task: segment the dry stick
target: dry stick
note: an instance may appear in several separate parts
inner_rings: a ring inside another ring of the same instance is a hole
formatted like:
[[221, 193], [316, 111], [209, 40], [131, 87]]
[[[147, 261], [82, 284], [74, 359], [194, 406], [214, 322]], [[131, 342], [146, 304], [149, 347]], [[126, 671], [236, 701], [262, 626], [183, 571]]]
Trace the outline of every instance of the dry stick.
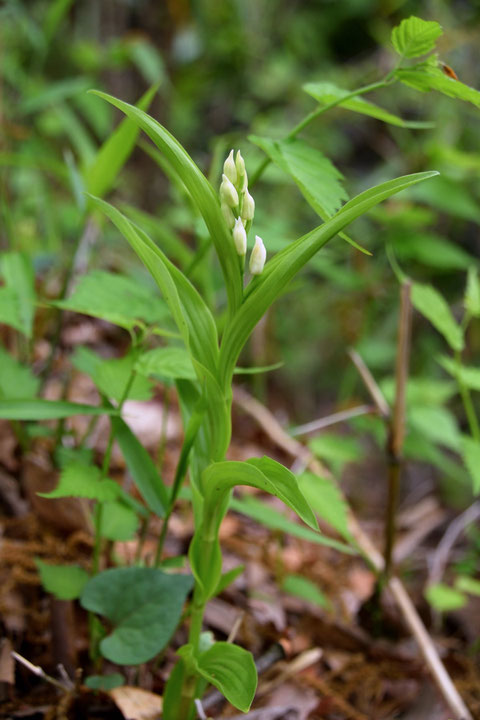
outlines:
[[443, 576], [450, 553], [458, 537], [465, 529], [470, 524], [480, 518], [480, 502], [476, 501], [457, 517], [452, 521], [439, 544], [435, 552], [429, 575], [428, 584], [434, 584], [439, 583]]
[[384, 572], [386, 577], [390, 575], [392, 568], [392, 554], [396, 530], [395, 518], [399, 492], [402, 463], [402, 454], [405, 432], [406, 385], [407, 385], [409, 361], [412, 308], [410, 297], [411, 291], [411, 281], [405, 281], [401, 287], [400, 312], [397, 347], [396, 366], [395, 374], [396, 382], [394, 409], [389, 431], [387, 442], [388, 472], [388, 499], [385, 529], [385, 548], [384, 552], [385, 562]]
[[71, 683], [70, 687], [66, 685], [45, 673], [45, 671], [39, 666], [35, 665], [25, 658], [16, 652], [12, 650], [11, 655], [14, 659], [25, 667], [31, 672], [64, 692], [68, 692], [71, 688]]
[[381, 416], [386, 419], [390, 417], [390, 408], [382, 392], [370, 371], [357, 351], [352, 348], [348, 350], [348, 355], [356, 367]]
[[342, 422], [350, 420], [352, 418], [373, 413], [377, 410], [370, 405], [361, 405], [342, 411], [337, 412], [330, 415], [293, 428], [290, 431], [290, 435], [295, 436], [306, 435]]
[[[453, 715], [452, 720], [473, 720], [473, 718], [445, 669], [435, 647], [401, 581], [397, 578], [389, 578], [387, 585], [403, 615], [405, 621], [416, 640], [423, 658], [431, 673], [445, 702]], [[242, 389], [234, 388], [234, 401], [238, 406], [255, 419], [269, 437], [283, 450], [296, 458], [301, 458], [313, 473], [323, 477], [332, 476], [312, 455], [306, 447], [289, 436], [269, 410]], [[366, 558], [379, 574], [384, 569], [384, 559], [360, 525], [350, 509], [349, 516], [349, 526], [358, 546]]]

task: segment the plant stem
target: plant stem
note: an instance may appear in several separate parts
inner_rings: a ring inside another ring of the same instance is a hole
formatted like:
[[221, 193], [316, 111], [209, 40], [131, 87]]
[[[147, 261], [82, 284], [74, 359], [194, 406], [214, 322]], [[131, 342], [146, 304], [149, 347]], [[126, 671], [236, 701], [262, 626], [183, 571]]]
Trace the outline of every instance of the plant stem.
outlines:
[[[384, 87], [390, 84], [393, 80], [387, 76], [387, 77], [380, 81], [366, 85], [356, 89], [342, 97], [336, 99], [325, 105], [321, 106], [320, 105], [301, 120], [288, 134], [284, 140], [292, 140], [307, 126], [318, 117], [329, 110], [351, 99], [364, 94]], [[270, 158], [266, 157], [251, 177], [249, 183], [249, 188], [253, 187], [263, 174], [265, 170], [271, 162]]]
[[403, 445], [405, 432], [406, 389], [408, 376], [412, 308], [410, 296], [411, 292], [411, 281], [405, 281], [401, 287], [400, 315], [398, 332], [396, 366], [396, 384], [395, 401], [389, 435], [387, 442], [387, 452], [389, 468], [388, 475], [388, 498], [385, 529], [385, 547], [384, 556], [385, 562], [384, 575], [387, 580], [391, 573], [392, 565], [392, 556], [396, 527], [395, 519], [400, 483]]
[[473, 403], [470, 391], [464, 382], [461, 375], [461, 370], [462, 360], [460, 351], [455, 351], [455, 360], [459, 371], [456, 374], [456, 378], [468, 422], [471, 435], [477, 442], [480, 441], [480, 427]]

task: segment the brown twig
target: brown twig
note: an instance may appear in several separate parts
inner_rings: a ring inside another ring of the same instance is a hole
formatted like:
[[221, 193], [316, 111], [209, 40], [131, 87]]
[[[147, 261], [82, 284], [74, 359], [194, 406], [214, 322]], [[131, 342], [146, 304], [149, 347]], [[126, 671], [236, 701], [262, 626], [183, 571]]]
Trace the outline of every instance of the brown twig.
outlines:
[[357, 351], [352, 348], [348, 350], [348, 354], [358, 371], [358, 372], [378, 409], [379, 413], [383, 418], [388, 419], [391, 413], [390, 408], [381, 390], [369, 369]]
[[385, 545], [384, 556], [385, 560], [384, 575], [389, 578], [392, 568], [392, 555], [396, 532], [396, 513], [400, 484], [402, 464], [402, 455], [405, 431], [406, 391], [409, 364], [411, 325], [412, 308], [410, 296], [411, 292], [411, 281], [405, 281], [401, 287], [400, 314], [398, 332], [395, 378], [395, 402], [387, 442], [388, 472], [388, 497], [385, 528]]
[[431, 584], [439, 583], [442, 579], [449, 556], [452, 549], [459, 536], [465, 529], [470, 524], [476, 521], [480, 516], [480, 502], [476, 501], [450, 523], [446, 531], [435, 552], [429, 575], [428, 583]]
[[342, 422], [350, 420], [352, 418], [367, 414], [371, 414], [376, 412], [376, 407], [369, 405], [362, 405], [356, 407], [350, 408], [318, 419], [302, 425], [294, 427], [290, 431], [290, 435], [295, 436], [306, 435]]
[[[387, 586], [402, 614], [406, 623], [416, 640], [423, 658], [433, 677], [444, 700], [451, 712], [454, 720], [473, 720], [472, 716], [445, 669], [436, 649], [401, 581], [397, 578], [390, 578], [387, 582]], [[252, 397], [244, 389], [234, 388], [234, 400], [237, 405], [255, 419], [269, 437], [284, 451], [296, 458], [301, 457], [303, 461], [310, 457], [306, 464], [313, 473], [325, 477], [325, 469], [302, 444], [288, 436], [271, 412]], [[360, 526], [351, 510], [349, 516], [350, 531], [366, 558], [379, 574], [384, 569], [384, 559]], [[331, 475], [327, 470], [327, 477]]]
[[16, 652], [12, 650], [11, 655], [14, 659], [25, 667], [31, 672], [41, 678], [45, 681], [59, 689], [63, 692], [69, 692], [71, 688], [59, 681], [45, 673], [45, 671], [39, 666], [35, 665], [25, 658]]

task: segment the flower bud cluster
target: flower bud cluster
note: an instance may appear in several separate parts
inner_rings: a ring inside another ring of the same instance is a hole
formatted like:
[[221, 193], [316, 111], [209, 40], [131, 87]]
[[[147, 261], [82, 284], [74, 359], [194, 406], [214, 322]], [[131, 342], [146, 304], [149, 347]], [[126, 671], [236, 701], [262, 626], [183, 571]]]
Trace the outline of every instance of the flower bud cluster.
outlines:
[[[227, 225], [231, 231], [235, 247], [239, 256], [244, 257], [247, 251], [247, 233], [251, 226], [254, 216], [255, 202], [248, 190], [248, 179], [244, 160], [239, 150], [235, 157], [232, 149], [224, 163], [220, 192], [221, 210]], [[256, 236], [255, 245], [251, 254], [249, 266], [251, 274], [256, 275], [261, 273], [265, 264], [266, 252], [262, 239]]]

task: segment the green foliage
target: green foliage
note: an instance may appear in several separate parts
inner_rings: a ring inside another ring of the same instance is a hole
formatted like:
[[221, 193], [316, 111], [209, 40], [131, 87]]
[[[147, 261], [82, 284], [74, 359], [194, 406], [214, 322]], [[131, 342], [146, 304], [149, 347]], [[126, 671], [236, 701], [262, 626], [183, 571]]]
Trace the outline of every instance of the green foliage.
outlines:
[[33, 400], [13, 399], [8, 400], [0, 400], [0, 419], [19, 420], [35, 421], [40, 420], [53, 420], [62, 419], [77, 415], [91, 415], [116, 414], [116, 410], [110, 410], [100, 407], [65, 401], [52, 401], [40, 399]]
[[464, 303], [466, 311], [472, 316], [477, 318], [480, 317], [480, 284], [478, 272], [475, 268], [470, 267], [468, 271], [466, 292], [465, 293]]
[[432, 286], [415, 283], [412, 288], [412, 302], [416, 309], [426, 317], [443, 336], [452, 349], [459, 351], [463, 349], [464, 345], [464, 340], [462, 331], [456, 322], [447, 303], [441, 294]]
[[436, 41], [443, 33], [441, 26], [436, 21], [426, 21], [412, 15], [411, 17], [402, 21], [398, 26], [393, 29], [391, 39], [396, 52], [403, 57], [408, 58], [414, 58], [428, 53], [434, 49]]
[[0, 273], [5, 285], [0, 288], [0, 322], [15, 328], [28, 338], [32, 335], [33, 322], [36, 298], [34, 282], [34, 272], [30, 259], [21, 253], [14, 252], [2, 253], [1, 260]]
[[480, 494], [480, 441], [477, 440], [468, 436], [463, 436], [461, 443], [462, 454], [465, 465], [469, 472], [472, 479], [473, 487], [473, 491], [475, 495]]
[[0, 379], [0, 397], [6, 399], [20, 399], [33, 398], [37, 394], [39, 387], [39, 380], [33, 374], [30, 368], [18, 362], [0, 346], [0, 364], [1, 368]]
[[81, 497], [98, 500], [99, 502], [112, 501], [119, 497], [121, 491], [119, 485], [113, 481], [108, 479], [102, 479], [102, 472], [97, 466], [89, 466], [78, 463], [73, 463], [68, 465], [62, 470], [57, 488], [47, 493], [38, 493], [43, 497], [51, 498], [74, 497]]
[[113, 625], [113, 632], [101, 641], [100, 648], [103, 656], [111, 661], [122, 665], [137, 664], [148, 661], [162, 650], [168, 642], [178, 623], [186, 597], [192, 586], [192, 579], [188, 576], [166, 574], [162, 571], [151, 568], [128, 567], [106, 570], [90, 580], [86, 586], [81, 597], [81, 603], [83, 607], [108, 619]]
[[35, 563], [41, 579], [42, 584], [46, 591], [52, 594], [59, 600], [73, 600], [79, 598], [89, 578], [88, 573], [82, 568], [77, 566], [57, 565], [48, 564], [36, 557]]
[[138, 515], [132, 508], [128, 507], [123, 503], [116, 500], [107, 500], [102, 503], [101, 514], [101, 520], [99, 524], [99, 532], [102, 538], [114, 541], [127, 541], [133, 538], [138, 528], [139, 522]]
[[137, 361], [135, 365], [136, 372], [147, 377], [156, 377], [174, 379], [196, 380], [196, 376], [194, 367], [187, 351], [183, 348], [171, 346], [154, 349], [142, 354]]
[[299, 575], [289, 574], [284, 579], [282, 586], [283, 591], [319, 606], [323, 608], [329, 608], [329, 602], [325, 595], [319, 590], [316, 584], [305, 578]]
[[425, 65], [407, 69], [397, 69], [394, 74], [402, 83], [417, 90], [424, 92], [435, 90], [447, 96], [467, 102], [480, 109], [480, 92], [461, 82], [445, 75], [441, 69], [428, 63]]
[[85, 678], [85, 686], [93, 690], [101, 690], [105, 692], [124, 685], [125, 683], [125, 678], [119, 673], [111, 673], [106, 675], [92, 675]]
[[[339, 489], [333, 481], [327, 478], [322, 478], [307, 472], [303, 472], [298, 478], [299, 486], [313, 510], [318, 514], [320, 518], [330, 524], [343, 538], [352, 543], [352, 537], [348, 527], [348, 507]], [[341, 450], [345, 451], [345, 445], [340, 445]], [[353, 459], [358, 459], [359, 455], [355, 453]], [[345, 459], [345, 454], [342, 453], [342, 463]], [[352, 459], [351, 454], [348, 460]], [[356, 450], [355, 446], [351, 446]]]
[[127, 276], [95, 270], [83, 276], [68, 299], [52, 302], [56, 307], [88, 315], [102, 319], [130, 330], [136, 326], [144, 323], [149, 324], [165, 321], [166, 309], [164, 303], [157, 297], [153, 295], [151, 289]]
[[462, 592], [441, 583], [438, 583], [427, 588], [425, 595], [428, 601], [434, 609], [440, 612], [447, 612], [459, 609], [465, 606], [466, 602], [466, 599]]

